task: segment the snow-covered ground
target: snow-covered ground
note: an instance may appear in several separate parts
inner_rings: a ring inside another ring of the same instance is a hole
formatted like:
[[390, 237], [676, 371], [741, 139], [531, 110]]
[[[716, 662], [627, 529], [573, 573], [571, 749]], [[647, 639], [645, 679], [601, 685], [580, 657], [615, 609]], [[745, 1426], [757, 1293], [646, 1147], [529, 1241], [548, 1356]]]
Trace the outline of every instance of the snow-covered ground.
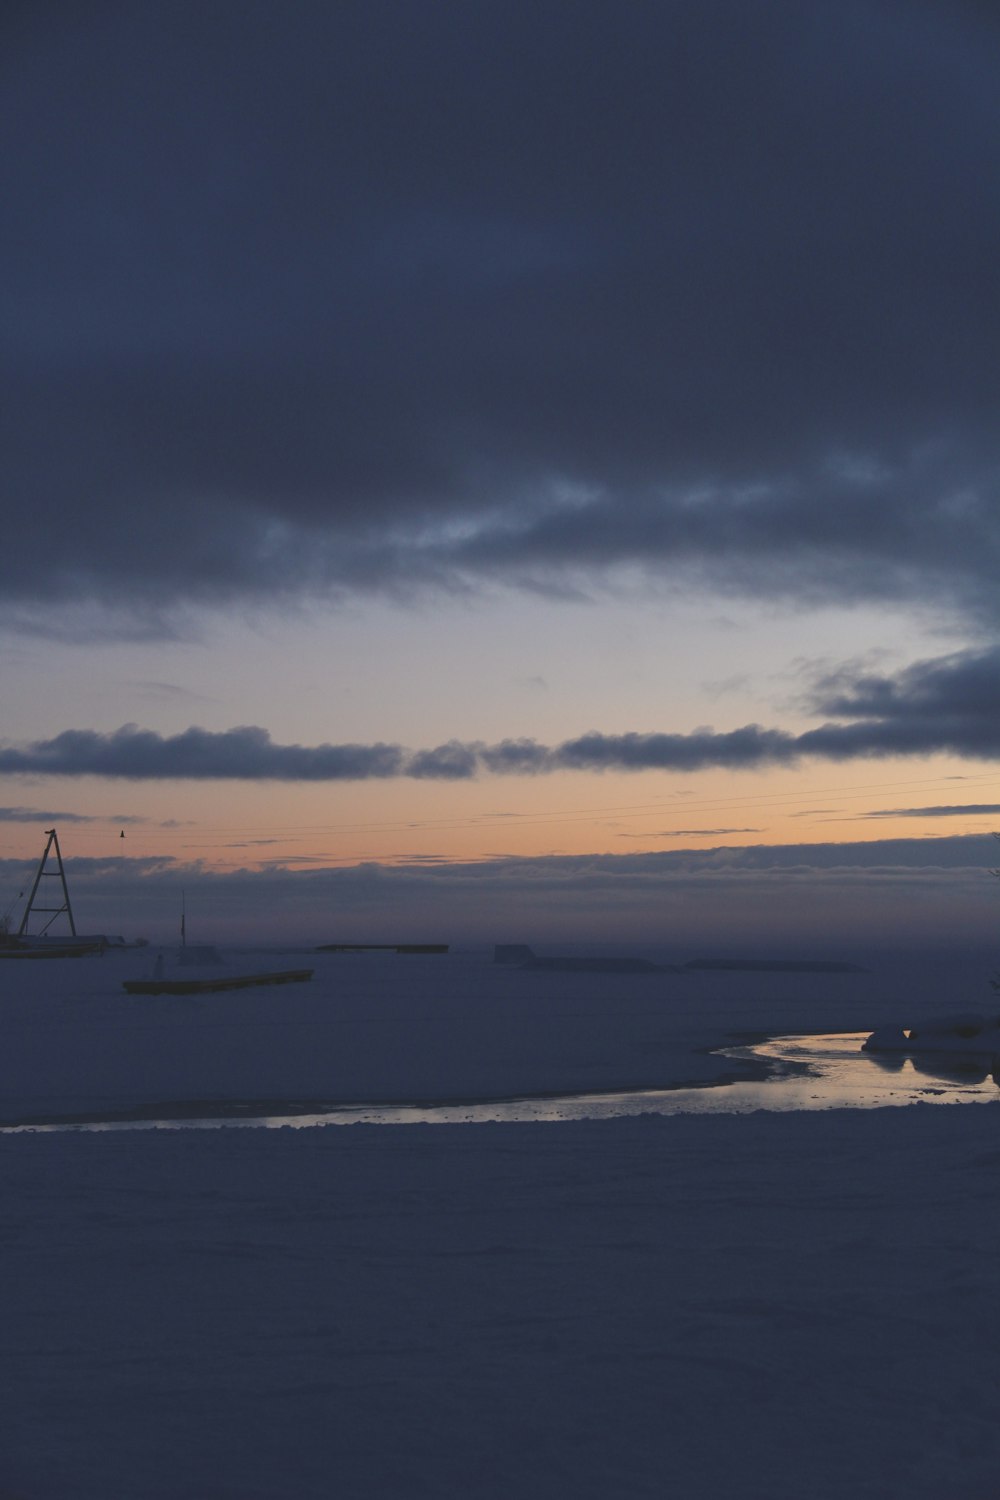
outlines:
[[[991, 1106], [545, 1124], [0, 1135], [3, 1315], [1, 1500], [317, 1500], [343, 1493], [382, 1497], [800, 1497], [992, 1497], [999, 1491], [1000, 1299], [996, 1297], [998, 1112]], [[151, 961], [133, 951], [92, 959], [7, 963], [0, 971], [2, 1118], [170, 1100], [227, 1098], [422, 1099], [704, 1080], [725, 1065], [698, 1050], [750, 1033], [856, 1030], [993, 1005], [982, 962], [874, 962], [865, 974], [562, 974], [493, 967], [485, 956], [255, 955], [244, 966], [316, 965], [312, 984], [179, 1000], [128, 998], [119, 986]]]
[[224, 952], [231, 972], [313, 967], [311, 983], [188, 996], [129, 996], [122, 980], [150, 974], [154, 952], [130, 949], [84, 959], [1, 963], [3, 1047], [0, 1051], [0, 1121], [32, 1115], [110, 1108], [166, 1100], [325, 1098], [344, 1100], [422, 1100], [699, 1082], [720, 1076], [730, 1065], [703, 1050], [749, 1033], [852, 1031], [954, 1010], [999, 1009], [984, 960], [882, 960], [857, 973], [565, 973], [497, 966], [487, 950], [435, 956], [258, 951]]

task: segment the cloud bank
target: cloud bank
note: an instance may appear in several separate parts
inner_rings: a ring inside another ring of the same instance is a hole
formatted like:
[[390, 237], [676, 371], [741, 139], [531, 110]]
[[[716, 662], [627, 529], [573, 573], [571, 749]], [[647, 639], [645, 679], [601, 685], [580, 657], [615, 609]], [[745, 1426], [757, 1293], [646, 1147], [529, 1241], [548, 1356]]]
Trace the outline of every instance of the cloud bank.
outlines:
[[0, 774], [63, 777], [90, 776], [136, 780], [184, 779], [307, 782], [358, 781], [398, 777], [459, 781], [482, 775], [539, 775], [562, 771], [638, 771], [691, 772], [718, 767], [741, 769], [789, 765], [808, 757], [836, 761], [945, 753], [989, 760], [1000, 760], [1000, 648], [982, 652], [963, 652], [915, 664], [893, 677], [862, 675], [849, 680], [846, 672], [822, 680], [814, 695], [814, 709], [841, 719], [798, 733], [752, 725], [724, 732], [588, 734], [549, 747], [530, 739], [508, 740], [492, 745], [454, 741], [415, 751], [387, 743], [305, 746], [276, 744], [265, 729], [249, 725], [220, 732], [193, 727], [172, 737], [127, 725], [110, 734], [75, 729], [24, 746], [0, 748]]
[[[909, 952], [959, 944], [994, 952], [999, 889], [990, 876], [997, 843], [990, 837], [945, 837], [831, 845], [765, 846], [629, 855], [486, 860], [472, 864], [419, 862], [389, 867], [371, 864], [339, 869], [300, 871], [283, 867], [220, 873], [168, 859], [72, 859], [69, 870], [78, 922], [95, 930], [176, 942], [182, 890], [186, 898], [188, 938], [230, 942], [415, 941], [638, 943], [670, 949], [679, 959], [699, 956], [697, 951], [858, 956], [867, 947], [884, 957], [894, 946]], [[31, 862], [0, 861], [0, 879], [15, 891], [31, 875]], [[984, 962], [983, 1000], [988, 1002], [990, 963]]]
[[719, 0], [622, 7], [607, 0], [338, 5], [302, 0], [292, 25], [266, 5], [113, 2], [59, 13], [22, 6], [7, 30], [0, 88], [0, 192], [14, 233], [0, 247], [4, 488], [18, 519], [18, 546], [0, 551], [0, 602], [10, 618], [52, 628], [52, 601], [116, 610], [153, 635], [177, 606], [506, 583], [565, 590], [618, 571], [792, 598], [933, 602], [996, 620], [1000, 304], [994, 280], [1000, 235], [1000, 26], [995, 9], [947, 0], [844, 0], [837, 5]]

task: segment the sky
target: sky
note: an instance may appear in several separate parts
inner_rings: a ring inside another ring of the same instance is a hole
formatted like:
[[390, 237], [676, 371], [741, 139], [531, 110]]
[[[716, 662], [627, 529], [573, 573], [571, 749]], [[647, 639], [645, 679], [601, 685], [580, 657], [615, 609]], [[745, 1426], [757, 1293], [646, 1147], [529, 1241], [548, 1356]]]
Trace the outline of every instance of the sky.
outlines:
[[0, 905], [10, 916], [55, 825], [85, 918], [126, 935], [173, 932], [182, 888], [218, 936], [738, 943], [992, 941], [1000, 890], [988, 878], [1000, 816], [1000, 426], [999, 13], [973, 0], [673, 0], [656, 6], [551, 0], [495, 3], [108, 3], [90, 7], [10, 5], [0, 55], [0, 184], [7, 228], [0, 244], [0, 453], [7, 545], [0, 552]]

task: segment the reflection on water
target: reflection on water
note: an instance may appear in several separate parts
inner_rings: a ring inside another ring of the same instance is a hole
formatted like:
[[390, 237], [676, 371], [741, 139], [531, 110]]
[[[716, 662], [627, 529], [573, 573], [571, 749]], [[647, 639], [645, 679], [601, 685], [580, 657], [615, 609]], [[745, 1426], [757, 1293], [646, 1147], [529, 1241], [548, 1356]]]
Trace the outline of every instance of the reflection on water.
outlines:
[[776, 1064], [778, 1076], [762, 1085], [736, 1084], [736, 1090], [759, 1086], [769, 1090], [769, 1103], [755, 1107], [786, 1109], [870, 1108], [917, 1103], [1000, 1103], [1000, 1092], [991, 1075], [992, 1058], [985, 1055], [949, 1053], [933, 1054], [867, 1053], [860, 1050], [867, 1033], [773, 1037], [752, 1047], [724, 1049], [722, 1056], [763, 1060]]
[[349, 1104], [313, 1101], [228, 1101], [215, 1104], [170, 1104], [98, 1119], [91, 1116], [21, 1122], [0, 1126], [0, 1134], [34, 1131], [96, 1131], [152, 1129], [289, 1128], [362, 1124], [388, 1125], [574, 1121], [610, 1119], [636, 1115], [723, 1114], [886, 1107], [913, 1104], [999, 1103], [1000, 1091], [981, 1057], [875, 1054], [860, 1051], [866, 1033], [774, 1037], [749, 1045], [721, 1048], [715, 1053], [759, 1075], [708, 1086], [514, 1098], [492, 1101]]

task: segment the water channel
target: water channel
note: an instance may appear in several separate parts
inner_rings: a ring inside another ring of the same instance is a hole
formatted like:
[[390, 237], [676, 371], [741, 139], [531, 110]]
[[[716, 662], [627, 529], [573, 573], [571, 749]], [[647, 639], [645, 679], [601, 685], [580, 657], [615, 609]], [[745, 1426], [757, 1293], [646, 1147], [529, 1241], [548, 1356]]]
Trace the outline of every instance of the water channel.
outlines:
[[114, 1114], [27, 1120], [0, 1125], [0, 1133], [160, 1129], [291, 1128], [360, 1124], [389, 1125], [506, 1122], [564, 1122], [608, 1119], [639, 1115], [740, 1114], [762, 1110], [784, 1112], [854, 1108], [865, 1109], [922, 1104], [1000, 1103], [1000, 1089], [991, 1077], [989, 1060], [951, 1056], [874, 1054], [861, 1052], [865, 1032], [773, 1037], [714, 1050], [713, 1055], [734, 1063], [733, 1074], [718, 1083], [696, 1086], [474, 1100], [402, 1102], [255, 1101], [181, 1102]]

